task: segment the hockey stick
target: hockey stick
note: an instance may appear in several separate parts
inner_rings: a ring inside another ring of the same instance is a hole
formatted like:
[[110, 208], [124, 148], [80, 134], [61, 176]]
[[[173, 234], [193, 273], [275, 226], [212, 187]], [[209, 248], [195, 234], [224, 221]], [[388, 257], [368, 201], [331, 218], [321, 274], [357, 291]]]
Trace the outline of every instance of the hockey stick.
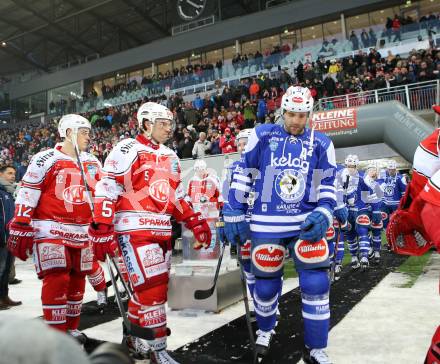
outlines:
[[222, 262], [224, 252], [226, 243], [222, 243], [222, 246], [219, 258], [217, 265], [215, 274], [212, 286], [208, 289], [202, 290], [196, 290], [194, 293], [194, 298], [197, 300], [203, 300], [209, 298], [214, 293], [216, 286]]
[[237, 258], [238, 264], [240, 268], [240, 277], [242, 289], [244, 306], [245, 306], [245, 316], [249, 337], [251, 348], [253, 352], [253, 363], [257, 363], [258, 359], [256, 349], [256, 345], [251, 320], [251, 316], [249, 306], [249, 300], [247, 292], [246, 276], [244, 270], [244, 268], [240, 259], [241, 249], [240, 243], [237, 247]]
[[[121, 316], [123, 320], [123, 325], [127, 333], [140, 338], [148, 340], [155, 340], [155, 334], [153, 330], [149, 328], [142, 327], [131, 323], [129, 320], [116, 285], [116, 279], [110, 264], [110, 259], [109, 255], [106, 255], [106, 261], [109, 271], [112, 284], [113, 285], [116, 299]], [[91, 192], [88, 185], [82, 164], [81, 163], [78, 147], [77, 146], [77, 142], [73, 143], [78, 165], [80, 170], [80, 173], [84, 182], [84, 187], [88, 196], [89, 200], [89, 206], [91, 211], [92, 219], [94, 218], [94, 205]], [[119, 268], [116, 266], [116, 270], [120, 276]]]

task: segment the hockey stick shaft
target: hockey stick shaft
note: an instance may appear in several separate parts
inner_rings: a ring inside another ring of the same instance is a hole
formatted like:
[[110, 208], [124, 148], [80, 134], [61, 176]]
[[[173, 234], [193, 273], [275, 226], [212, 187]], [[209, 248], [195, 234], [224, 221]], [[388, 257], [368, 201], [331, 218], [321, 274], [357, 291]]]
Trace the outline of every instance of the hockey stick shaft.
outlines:
[[240, 270], [240, 277], [242, 289], [243, 296], [243, 300], [245, 308], [246, 323], [248, 331], [250, 343], [254, 356], [253, 360], [256, 361], [256, 356], [257, 356], [255, 348], [256, 347], [254, 334], [252, 328], [250, 311], [249, 304], [249, 300], [247, 292], [247, 288], [246, 277], [245, 273], [244, 268], [240, 259], [241, 251], [240, 243], [238, 244], [237, 251], [237, 257], [238, 263]]
[[208, 289], [204, 290], [196, 290], [194, 293], [194, 298], [198, 300], [201, 300], [209, 298], [214, 293], [218, 279], [221, 266], [224, 253], [225, 247], [226, 244], [222, 243], [221, 242], [222, 246], [215, 273], [213, 282], [212, 286]]

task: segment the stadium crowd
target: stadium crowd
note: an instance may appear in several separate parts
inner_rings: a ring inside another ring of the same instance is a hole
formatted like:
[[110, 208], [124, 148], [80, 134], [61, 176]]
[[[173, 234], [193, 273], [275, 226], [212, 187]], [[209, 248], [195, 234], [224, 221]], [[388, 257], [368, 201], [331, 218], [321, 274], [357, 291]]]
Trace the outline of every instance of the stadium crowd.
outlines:
[[[253, 78], [244, 78], [235, 86], [221, 88], [221, 82], [215, 90], [202, 96], [198, 94], [192, 102], [184, 101], [183, 97], [178, 94], [168, 97], [164, 95], [151, 98], [146, 97], [136, 102], [89, 112], [85, 114], [94, 127], [92, 151], [102, 162], [119, 139], [135, 136], [136, 131], [136, 111], [140, 104], [148, 100], [158, 101], [169, 107], [175, 113], [177, 124], [173, 137], [169, 145], [182, 158], [200, 158], [207, 154], [215, 154], [235, 152], [235, 136], [240, 129], [253, 127], [262, 123], [274, 123], [276, 118], [275, 110], [279, 107], [282, 94], [289, 85], [296, 84], [308, 87], [316, 100], [325, 97], [389, 87], [430, 80], [440, 79], [440, 51], [434, 48], [410, 52], [408, 57], [403, 58], [390, 52], [386, 55], [382, 55], [372, 47], [368, 54], [360, 50], [355, 56], [325, 61], [321, 58], [314, 62], [304, 64], [300, 63], [293, 74], [284, 69], [269, 76], [262, 73]], [[0, 165], [13, 164], [17, 169], [17, 181], [21, 178], [32, 155], [45, 148], [50, 148], [60, 141], [54, 120], [37, 127], [25, 126], [11, 132], [9, 128], [0, 130], [0, 138], [3, 142], [0, 151]]]

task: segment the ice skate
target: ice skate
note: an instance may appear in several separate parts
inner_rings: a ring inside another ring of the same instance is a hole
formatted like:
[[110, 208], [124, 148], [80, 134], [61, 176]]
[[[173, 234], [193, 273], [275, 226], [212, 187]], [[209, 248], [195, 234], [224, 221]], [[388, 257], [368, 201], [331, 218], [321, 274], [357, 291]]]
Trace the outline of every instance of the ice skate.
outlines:
[[150, 364], [180, 364], [175, 360], [173, 359], [168, 352], [164, 349], [163, 350], [155, 351], [151, 351], [150, 360]]
[[352, 256], [351, 261], [351, 267], [353, 270], [357, 270], [360, 266], [359, 260], [357, 256]]
[[268, 354], [270, 346], [270, 343], [275, 332], [276, 331], [272, 330], [268, 332], [260, 330], [258, 330], [257, 333], [257, 338], [255, 343], [256, 345], [255, 346], [256, 354], [258, 358], [262, 358]]
[[367, 257], [362, 257], [360, 261], [360, 265], [362, 270], [364, 271], [365, 270], [369, 267], [369, 261]]
[[337, 281], [341, 278], [342, 269], [342, 265], [339, 263], [338, 262], [335, 266], [334, 271], [334, 280]]
[[374, 259], [373, 257], [374, 264], [378, 265], [379, 263], [380, 265], [380, 257], [381, 259], [380, 253], [379, 251], [375, 251], [374, 254]]
[[80, 345], [84, 345], [87, 341], [88, 339], [86, 335], [79, 330], [77, 329], [73, 329], [75, 330], [68, 330], [67, 333], [73, 337]]
[[127, 347], [132, 357], [137, 360], [149, 359], [151, 350], [146, 340], [141, 339], [130, 335], [124, 335], [124, 340]]
[[323, 349], [309, 349], [306, 347], [303, 352], [303, 358], [304, 363], [309, 364], [332, 364], [328, 357], [326, 353]]
[[105, 309], [106, 308], [108, 303], [107, 300], [107, 289], [105, 289], [105, 290], [97, 292], [97, 302], [98, 310], [100, 314], [103, 314]]

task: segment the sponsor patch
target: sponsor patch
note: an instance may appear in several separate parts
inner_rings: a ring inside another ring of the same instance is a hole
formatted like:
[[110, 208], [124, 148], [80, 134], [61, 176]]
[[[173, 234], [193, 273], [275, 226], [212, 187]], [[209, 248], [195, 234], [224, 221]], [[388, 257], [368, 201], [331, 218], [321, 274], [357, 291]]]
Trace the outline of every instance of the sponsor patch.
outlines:
[[137, 252], [140, 259], [142, 263], [142, 268], [145, 274], [145, 278], [151, 278], [168, 272], [168, 268], [165, 259], [162, 248], [158, 244], [150, 244], [137, 248]]
[[359, 215], [356, 219], [356, 223], [359, 225], [370, 225], [370, 219], [368, 215], [366, 215], [362, 214], [364, 215]]
[[384, 220], [388, 219], [388, 214], [387, 213], [382, 211], [381, 214], [382, 216], [382, 220]]
[[145, 280], [141, 271], [138, 263], [136, 259], [135, 253], [129, 240], [130, 239], [128, 235], [124, 235], [119, 237], [118, 241], [119, 241], [120, 248], [130, 280], [135, 287], [144, 284]]
[[326, 234], [326, 238], [327, 240], [331, 240], [335, 238], [335, 231], [334, 227], [330, 226], [327, 231]]
[[310, 243], [307, 241], [302, 240], [298, 240], [295, 245], [295, 249], [296, 257], [302, 262], [310, 264], [323, 262], [327, 260], [329, 256], [329, 252], [328, 245], [325, 239], [323, 239], [315, 243]]
[[286, 250], [284, 246], [280, 245], [270, 244], [263, 244], [258, 246], [253, 250], [252, 255], [252, 261], [256, 267], [260, 270], [264, 272], [271, 273], [276, 272], [282, 269], [284, 262], [285, 254]]
[[65, 249], [64, 245], [53, 244], [47, 243], [41, 243], [37, 245], [39, 260], [42, 271], [55, 268], [67, 268], [67, 262], [65, 253]]
[[246, 260], [250, 259], [251, 251], [251, 242], [252, 241], [248, 240], [241, 246], [240, 251], [240, 256], [242, 260]]
[[93, 270], [92, 269], [93, 263], [93, 259], [94, 257], [92, 247], [87, 247], [82, 249], [81, 250], [81, 264], [80, 268], [82, 272], [89, 271]]

